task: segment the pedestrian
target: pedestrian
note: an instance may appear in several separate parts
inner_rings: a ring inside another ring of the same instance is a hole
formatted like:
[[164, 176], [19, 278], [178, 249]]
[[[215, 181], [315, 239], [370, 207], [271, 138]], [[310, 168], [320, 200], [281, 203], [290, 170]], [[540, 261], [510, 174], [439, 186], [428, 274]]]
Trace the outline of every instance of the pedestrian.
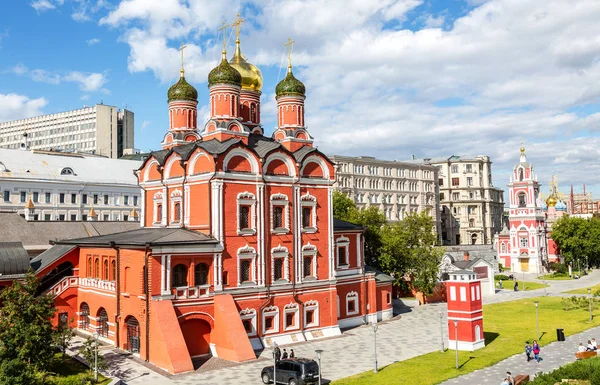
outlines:
[[289, 358], [295, 358], [295, 353], [293, 349], [290, 350]]
[[511, 384], [508, 378], [505, 378], [501, 383], [500, 385], [511, 385]]
[[533, 343], [533, 349], [534, 357], [537, 363], [538, 363], [542, 360], [541, 359], [539, 355], [541, 350], [540, 347], [540, 346], [537, 341], [538, 340], [534, 340]]
[[514, 291], [517, 292], [519, 291], [518, 285], [518, 281], [515, 281], [514, 286]]
[[525, 353], [527, 357], [527, 361], [528, 363], [531, 359], [531, 356], [533, 348], [532, 347], [529, 342], [530, 341], [527, 341], [525, 347]]
[[580, 343], [578, 348], [578, 352], [585, 352], [586, 350], [586, 349], [583, 345], [583, 343]]
[[281, 358], [281, 351], [277, 344], [276, 346], [275, 344], [274, 352], [275, 358], [276, 363], [277, 362], [279, 362]]
[[286, 359], [288, 358], [288, 354], [285, 348], [283, 349], [283, 353], [281, 357], [282, 359]]
[[594, 348], [592, 344], [591, 340], [588, 340], [588, 342], [587, 346], [586, 351], [594, 351]]
[[499, 281], [499, 288], [502, 289], [503, 289], [503, 283], [501, 278]]
[[592, 344], [594, 352], [596, 349], [597, 351], [597, 344], [595, 338], [592, 338], [591, 342]]
[[506, 374], [506, 378], [509, 382], [510, 385], [514, 385], [514, 377], [513, 379], [512, 375], [510, 371], [507, 371]]

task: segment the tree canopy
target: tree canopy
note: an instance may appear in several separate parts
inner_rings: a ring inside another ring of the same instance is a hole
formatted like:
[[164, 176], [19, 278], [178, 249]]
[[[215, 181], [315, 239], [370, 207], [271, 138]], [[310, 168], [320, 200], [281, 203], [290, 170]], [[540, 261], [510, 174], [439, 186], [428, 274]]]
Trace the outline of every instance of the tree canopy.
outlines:
[[582, 263], [587, 257], [589, 263], [596, 266], [600, 265], [600, 218], [594, 217], [588, 219], [575, 217], [569, 217], [565, 216], [558, 219], [551, 229], [551, 236], [560, 250], [560, 254], [564, 258], [566, 263], [570, 263], [579, 259]]
[[408, 214], [401, 222], [387, 223], [384, 213], [375, 206], [369, 206], [365, 208], [358, 208], [353, 201], [341, 192], [335, 191], [333, 197], [333, 211], [336, 218], [361, 225], [365, 228], [365, 261], [367, 265], [381, 270], [396, 277], [396, 285], [404, 286], [408, 279], [413, 288], [430, 294], [437, 281], [443, 248], [437, 247], [438, 240], [432, 219], [427, 212]]

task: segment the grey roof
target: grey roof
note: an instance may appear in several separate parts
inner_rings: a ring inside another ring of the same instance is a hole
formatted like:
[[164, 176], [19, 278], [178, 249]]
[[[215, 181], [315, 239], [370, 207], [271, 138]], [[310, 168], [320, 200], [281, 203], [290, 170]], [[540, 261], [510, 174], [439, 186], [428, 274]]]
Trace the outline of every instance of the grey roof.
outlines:
[[26, 273], [29, 268], [29, 256], [27, 252], [23, 247], [22, 242], [0, 242], [0, 275], [13, 275]]
[[478, 258], [476, 259], [465, 261], [457, 261], [452, 263], [454, 266], [460, 269], [464, 270], [468, 269], [479, 261], [482, 258]]
[[457, 270], [449, 272], [449, 274], [475, 274], [475, 272], [471, 270], [467, 270], [461, 269], [462, 270]]
[[473, 156], [457, 155], [453, 155], [448, 157], [442, 157], [424, 158], [416, 159], [402, 160], [402, 162], [413, 163], [426, 163], [431, 164], [453, 162], [473, 162], [482, 161], [484, 157], [488, 157], [483, 155]]
[[[82, 154], [75, 154], [52, 152], [42, 152], [5, 149], [0, 149], [0, 162], [3, 166], [0, 170], [0, 181], [4, 178], [22, 178], [73, 182], [102, 183], [137, 186], [137, 180], [132, 171], [139, 168], [142, 162], [135, 160], [114, 159]], [[73, 171], [73, 175], [62, 175], [61, 171], [67, 167]]]
[[77, 247], [73, 245], [54, 245], [54, 246], [40, 254], [31, 260], [30, 264], [32, 269], [35, 271], [39, 271], [42, 270], [75, 248]]
[[359, 230], [360, 231], [364, 229], [364, 227], [360, 225], [334, 218], [334, 231], [342, 231], [346, 230], [355, 231]]
[[129, 231], [99, 236], [57, 241], [56, 244], [71, 245], [79, 245], [83, 246], [88, 245], [108, 246], [112, 244], [124, 246], [143, 246], [147, 244], [154, 246], [178, 244], [218, 244], [217, 240], [203, 233], [177, 228], [137, 228], [139, 229]]
[[21, 242], [26, 249], [38, 248], [46, 246], [49, 247], [50, 241], [72, 238], [80, 238], [92, 236], [103, 235], [135, 229], [139, 229], [139, 222], [129, 221], [93, 221], [66, 221], [62, 222], [56, 221], [26, 221], [20, 214], [9, 212], [0, 212], [0, 234], [3, 241]]
[[371, 272], [375, 273], [375, 281], [378, 283], [393, 283], [395, 280], [395, 278], [388, 274], [382, 272], [370, 266], [366, 265], [365, 266], [365, 271], [367, 272]]

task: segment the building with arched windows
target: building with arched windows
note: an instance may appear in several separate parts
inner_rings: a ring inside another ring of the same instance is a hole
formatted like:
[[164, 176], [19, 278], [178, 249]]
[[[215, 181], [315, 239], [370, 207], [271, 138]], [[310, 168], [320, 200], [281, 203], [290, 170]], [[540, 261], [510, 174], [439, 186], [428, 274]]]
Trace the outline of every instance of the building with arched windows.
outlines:
[[256, 359], [255, 353], [275, 343], [286, 344], [339, 335], [341, 329], [392, 317], [391, 277], [365, 268], [363, 228], [333, 218], [332, 196], [335, 180], [333, 162], [316, 148], [304, 122], [305, 87], [293, 74], [291, 62], [286, 76], [275, 88], [279, 124], [271, 137], [265, 136], [260, 121], [260, 91], [262, 76], [242, 58], [238, 39], [235, 60], [230, 64], [224, 50], [221, 62], [208, 75], [210, 117], [201, 128], [197, 123], [197, 90], [185, 80], [183, 67], [179, 81], [168, 90], [169, 127], [162, 141], [162, 150], [151, 153], [136, 172], [141, 190], [140, 228], [114, 234], [58, 241], [54, 247], [37, 257], [39, 275], [44, 276], [58, 265], [68, 262], [73, 268], [70, 273], [47, 281], [48, 291], [55, 294], [59, 314], [66, 314], [83, 334], [98, 331], [103, 341], [133, 353], [172, 374], [193, 370], [192, 358], [209, 354], [237, 362]]

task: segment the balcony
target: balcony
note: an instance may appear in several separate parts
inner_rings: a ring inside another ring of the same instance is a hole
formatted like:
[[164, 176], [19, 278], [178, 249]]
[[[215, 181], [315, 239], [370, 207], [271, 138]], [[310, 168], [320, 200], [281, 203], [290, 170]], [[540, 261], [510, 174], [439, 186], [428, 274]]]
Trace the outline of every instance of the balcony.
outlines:
[[116, 292], [116, 286], [115, 281], [107, 281], [101, 280], [94, 278], [79, 278], [79, 287], [90, 287], [113, 292]]
[[171, 292], [175, 299], [197, 299], [202, 298], [209, 297], [209, 293], [210, 285], [209, 284], [205, 285], [201, 285], [192, 287], [176, 287], [171, 289]]

